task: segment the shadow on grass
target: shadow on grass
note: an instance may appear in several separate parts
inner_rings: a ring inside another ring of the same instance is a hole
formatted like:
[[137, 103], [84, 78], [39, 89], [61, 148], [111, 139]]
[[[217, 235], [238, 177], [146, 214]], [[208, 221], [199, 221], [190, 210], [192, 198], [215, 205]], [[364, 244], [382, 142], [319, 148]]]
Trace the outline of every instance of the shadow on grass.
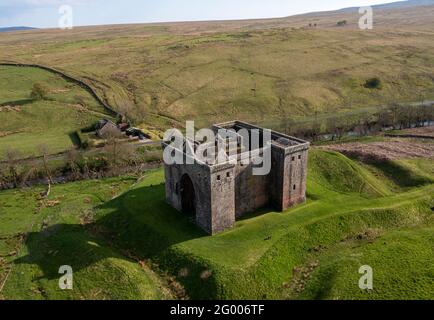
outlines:
[[75, 147], [80, 148], [82, 147], [82, 143], [80, 138], [77, 132], [76, 131], [68, 133], [68, 135], [72, 143]]
[[207, 262], [182, 250], [180, 245], [185, 242], [209, 236], [196, 226], [190, 217], [173, 209], [165, 200], [165, 185], [161, 185], [151, 186], [134, 189], [99, 207], [101, 217], [97, 220], [97, 224], [106, 230], [110, 230], [110, 239], [123, 249], [129, 251], [142, 258], [146, 258], [158, 263], [161, 269], [177, 278], [192, 299], [212, 299], [217, 295], [218, 285], [214, 277], [205, 276], [209, 270]]
[[319, 278], [322, 280], [320, 282], [321, 284], [314, 293], [314, 300], [326, 300], [330, 298], [330, 295], [337, 278], [337, 273], [336, 269], [332, 268], [330, 268], [322, 273]]
[[213, 277], [204, 279], [203, 274], [208, 268], [206, 263], [172, 248], [184, 242], [208, 236], [192, 223], [189, 218], [173, 209], [165, 202], [164, 191], [164, 185], [160, 185], [134, 189], [96, 208], [97, 213], [94, 222], [86, 224], [56, 224], [48, 227], [39, 232], [30, 233], [26, 239], [27, 255], [14, 261], [15, 264], [37, 264], [43, 273], [40, 279], [47, 279], [51, 280], [59, 278], [59, 267], [65, 265], [71, 266], [75, 273], [92, 266], [102, 260], [113, 257], [128, 260], [132, 257], [142, 260], [150, 259], [159, 264], [161, 269], [173, 275], [177, 276], [181, 270], [188, 270], [188, 274], [179, 278], [180, 283], [186, 288], [188, 294], [194, 298], [211, 298], [217, 293], [217, 286]]
[[431, 179], [418, 175], [407, 168], [403, 166], [398, 163], [391, 161], [384, 161], [380, 162], [370, 162], [369, 164], [383, 172], [385, 176], [394, 182], [398, 186], [402, 188], [406, 188], [422, 186], [429, 184], [434, 182]]
[[151, 186], [134, 189], [122, 195], [121, 196], [98, 207], [100, 213], [100, 217], [96, 223], [111, 231], [113, 237], [122, 245], [129, 248], [133, 248], [142, 255], [151, 256], [157, 255], [161, 252], [174, 245], [191, 240], [207, 236], [207, 234], [197, 227], [191, 220], [189, 216], [179, 212], [166, 203], [165, 198], [165, 186], [163, 184], [155, 186]]
[[0, 104], [0, 106], [22, 106], [30, 104], [34, 102], [34, 100], [32, 99], [21, 99], [23, 100], [10, 101], [3, 103]]
[[97, 263], [102, 260], [113, 257], [120, 258], [121, 255], [112, 250], [104, 239], [92, 235], [88, 232], [88, 228], [82, 225], [57, 224], [49, 227], [39, 232], [30, 233], [27, 238], [25, 243], [28, 251], [28, 255], [15, 260], [14, 264], [37, 264], [41, 270], [43, 275], [34, 280], [46, 279], [51, 280], [60, 278], [59, 271], [60, 266], [67, 265], [71, 266], [74, 272], [78, 272]]
[[276, 210], [269, 205], [269, 206], [259, 209], [254, 212], [246, 214], [241, 217], [237, 218], [237, 221], [243, 221], [248, 220], [259, 217], [272, 212], [276, 212]]

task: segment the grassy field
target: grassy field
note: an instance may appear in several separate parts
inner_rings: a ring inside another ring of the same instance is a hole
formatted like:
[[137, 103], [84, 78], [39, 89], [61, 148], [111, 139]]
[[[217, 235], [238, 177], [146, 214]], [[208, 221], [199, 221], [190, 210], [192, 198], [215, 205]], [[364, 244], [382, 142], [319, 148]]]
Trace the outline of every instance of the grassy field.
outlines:
[[[107, 117], [102, 106], [86, 91], [77, 85], [68, 82], [57, 75], [35, 68], [24, 68], [0, 66], [0, 159], [7, 149], [14, 149], [19, 151], [23, 157], [39, 155], [38, 146], [42, 144], [46, 145], [51, 153], [61, 152], [72, 148], [75, 142], [71, 136], [73, 132], [91, 125], [103, 117]], [[48, 88], [47, 98], [43, 100], [35, 100], [29, 99], [34, 83], [41, 83]]]
[[[374, 169], [335, 152], [314, 150], [311, 154], [309, 166], [308, 203], [279, 214], [267, 209], [238, 221], [234, 229], [213, 237], [206, 236], [187, 217], [173, 210], [164, 200], [163, 171], [159, 170], [149, 172], [136, 184], [127, 179], [77, 183], [55, 187], [50, 199], [61, 201], [57, 206], [44, 208], [36, 216], [34, 195], [38, 190], [2, 193], [2, 207], [0, 236], [9, 235], [18, 241], [20, 232], [31, 231], [24, 241], [24, 248], [14, 257], [6, 258], [5, 269], [12, 267], [12, 271], [2, 293], [5, 299], [21, 297], [38, 298], [86, 297], [104, 298], [164, 298], [164, 278], [158, 278], [148, 267], [142, 268], [124, 256], [133, 256], [161, 275], [161, 269], [176, 277], [191, 298], [250, 299], [272, 298], [283, 299], [380, 299], [429, 298], [434, 287], [432, 270], [425, 267], [432, 257], [432, 246], [434, 175], [432, 162], [428, 159], [402, 160], [397, 161], [412, 180], [391, 179], [383, 169], [397, 163], [389, 163]], [[77, 270], [78, 292], [66, 293], [58, 291], [56, 267], [60, 264], [70, 264]], [[374, 291], [362, 292], [358, 287], [358, 268], [367, 263], [374, 268]], [[123, 270], [144, 281], [137, 284], [143, 289], [135, 290], [128, 284], [121, 286], [101, 282], [101, 277], [115, 273], [114, 277], [122, 278]], [[26, 197], [25, 208], [15, 208], [12, 204], [19, 197]], [[18, 212], [23, 215], [23, 225], [13, 223]], [[132, 294], [141, 290], [155, 293], [150, 295]], [[96, 287], [101, 295], [93, 296]], [[27, 288], [35, 288], [32, 294]], [[28, 226], [35, 221], [33, 228]]]
[[[305, 291], [297, 298], [306, 299], [404, 299], [415, 300], [419, 299], [426, 300], [433, 299], [432, 291], [434, 287], [434, 271], [432, 263], [426, 263], [432, 260], [434, 244], [433, 234], [434, 229], [431, 225], [425, 227], [405, 228], [379, 236], [376, 229], [360, 236], [361, 240], [350, 239], [343, 243], [338, 244], [315, 257], [319, 267], [310, 274]], [[369, 292], [354, 290], [358, 283], [360, 275], [356, 271], [363, 265], [371, 265], [375, 273], [376, 288]]]
[[[375, 30], [363, 31], [356, 28], [359, 17], [357, 11], [314, 14], [272, 20], [115, 26], [76, 28], [72, 31], [46, 30], [6, 34], [0, 37], [0, 44], [5, 50], [0, 51], [0, 60], [42, 64], [58, 68], [88, 83], [117, 110], [127, 113], [139, 125], [160, 130], [186, 119], [195, 119], [198, 126], [236, 118], [249, 121], [272, 122], [284, 118], [307, 116], [324, 112], [332, 113], [377, 107], [393, 102], [414, 102], [434, 98], [433, 65], [433, 6], [391, 10], [375, 9]], [[381, 89], [369, 89], [364, 86], [365, 82], [373, 77], [381, 79]], [[337, 27], [336, 22], [344, 19], [348, 21], [347, 27]], [[26, 51], [16, 44], [26, 42]]]
[[[366, 164], [338, 153], [314, 148], [309, 156], [308, 202], [282, 213], [266, 209], [238, 220], [234, 229], [212, 237], [207, 236], [186, 216], [175, 211], [165, 202], [163, 169], [149, 171], [139, 180], [127, 177], [54, 185], [49, 199], [41, 199], [39, 187], [0, 192], [0, 299], [167, 299], [184, 297], [207, 299], [433, 299], [434, 283], [433, 257], [434, 237], [434, 165], [432, 159], [401, 159]], [[344, 118], [370, 116], [382, 105], [434, 99], [434, 6], [391, 10], [375, 9], [375, 30], [361, 31], [356, 27], [359, 16], [354, 10], [265, 20], [106, 26], [77, 28], [71, 31], [39, 30], [0, 34], [0, 62], [36, 63], [56, 68], [88, 84], [106, 101], [156, 138], [171, 126], [182, 126], [184, 120], [195, 119], [196, 128], [235, 118], [277, 128], [288, 118], [307, 123], [319, 120], [325, 122], [338, 114]], [[24, 157], [39, 155], [38, 146], [44, 143], [53, 154], [72, 148], [75, 142], [72, 133], [105, 117], [104, 110], [88, 92], [56, 75], [36, 68], [0, 66], [0, 161], [7, 149], [14, 148]], [[364, 264], [374, 268], [374, 291], [361, 291], [358, 286], [359, 268]], [[58, 288], [59, 268], [68, 264], [74, 269], [74, 291], [62, 291]], [[49, 89], [47, 99], [36, 101], [29, 98], [34, 83], [41, 83]], [[344, 141], [388, 141], [385, 137], [352, 138]], [[367, 88], [366, 80], [380, 78], [381, 87]], [[336, 21], [348, 20], [346, 27], [336, 27]]]
[[[115, 195], [127, 189], [135, 181], [127, 178], [117, 178], [102, 182], [96, 181], [85, 182], [56, 187], [51, 203], [38, 200], [40, 189], [24, 191], [8, 191], [0, 193], [0, 218], [1, 222], [0, 233], [0, 286], [8, 276], [5, 286], [0, 294], [0, 298], [14, 299], [170, 299], [172, 295], [163, 282], [145, 263], [126, 258], [126, 253], [116, 248], [109, 239], [102, 238], [89, 222], [96, 207], [111, 199]], [[58, 286], [59, 267], [63, 265], [73, 266], [74, 274], [74, 291], [61, 291]]]

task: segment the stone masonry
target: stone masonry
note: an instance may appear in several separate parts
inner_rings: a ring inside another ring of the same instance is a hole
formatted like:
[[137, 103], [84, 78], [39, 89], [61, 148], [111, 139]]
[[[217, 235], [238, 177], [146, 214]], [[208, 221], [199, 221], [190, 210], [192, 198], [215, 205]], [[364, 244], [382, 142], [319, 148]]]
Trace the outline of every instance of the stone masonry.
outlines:
[[[211, 235], [217, 234], [233, 227], [236, 220], [246, 214], [254, 212], [260, 208], [271, 207], [278, 211], [284, 211], [291, 207], [306, 201], [306, 186], [309, 143], [305, 141], [276, 132], [271, 131], [271, 142], [269, 146], [271, 150], [271, 171], [266, 175], [253, 175], [254, 157], [262, 155], [264, 146], [245, 152], [245, 148], [239, 145], [236, 161], [231, 161], [215, 164], [211, 164], [198, 160], [191, 164], [181, 164], [165, 165], [166, 189], [166, 199], [169, 204], [181, 212], [193, 214], [197, 225]], [[250, 132], [254, 129], [263, 133], [264, 129], [250, 124], [238, 121], [234, 121], [213, 126], [213, 130], [217, 133], [219, 129], [230, 130], [237, 130], [244, 129]], [[184, 148], [181, 152], [186, 156], [186, 148], [189, 146], [194, 149], [197, 142], [184, 139]], [[163, 142], [163, 148], [170, 148], [170, 141]], [[248, 157], [249, 161], [240, 161]]]

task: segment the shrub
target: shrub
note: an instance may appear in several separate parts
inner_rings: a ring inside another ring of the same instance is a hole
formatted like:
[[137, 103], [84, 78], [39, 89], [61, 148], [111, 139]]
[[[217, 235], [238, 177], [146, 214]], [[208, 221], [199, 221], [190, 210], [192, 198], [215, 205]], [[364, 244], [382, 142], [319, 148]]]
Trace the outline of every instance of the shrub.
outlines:
[[101, 156], [95, 156], [97, 157], [92, 157], [85, 159], [85, 164], [81, 167], [87, 166], [88, 170], [95, 172], [101, 172], [106, 171], [108, 170], [110, 166], [109, 161], [107, 157]]
[[48, 94], [48, 90], [47, 87], [40, 83], [35, 83], [33, 86], [30, 97], [34, 100], [42, 100], [46, 99]]
[[382, 85], [381, 80], [379, 78], [375, 77], [367, 80], [366, 81], [364, 85], [365, 88], [372, 89], [381, 89]]

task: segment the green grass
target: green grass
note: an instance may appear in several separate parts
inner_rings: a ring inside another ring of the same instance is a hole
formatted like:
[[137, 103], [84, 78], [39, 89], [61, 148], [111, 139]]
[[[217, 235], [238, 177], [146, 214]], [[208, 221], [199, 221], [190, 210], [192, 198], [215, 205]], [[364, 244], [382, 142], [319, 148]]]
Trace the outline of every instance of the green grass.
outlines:
[[[55, 187], [52, 197], [61, 201], [61, 205], [43, 210], [43, 218], [30, 234], [19, 258], [9, 260], [14, 269], [3, 293], [4, 297], [63, 298], [65, 293], [56, 292], [56, 267], [64, 261], [77, 266], [81, 281], [78, 285], [85, 298], [92, 297], [95, 286], [103, 291], [100, 297], [138, 298], [128, 292], [140, 290], [126, 284], [108, 289], [97, 280], [107, 273], [119, 278], [118, 268], [133, 268], [132, 274], [144, 279], [143, 287], [162, 288], [161, 280], [150, 270], [141, 270], [125, 256], [127, 250], [139, 259], [153, 262], [151, 266], [175, 276], [184, 287], [191, 298], [244, 299], [269, 299], [346, 298], [363, 299], [424, 298], [433, 287], [429, 277], [430, 271], [423, 266], [432, 259], [427, 244], [433, 241], [428, 234], [434, 224], [433, 208], [434, 179], [405, 188], [391, 187], [396, 181], [386, 175], [376, 178], [377, 171], [337, 153], [313, 150], [309, 162], [308, 202], [282, 213], [267, 209], [238, 220], [234, 229], [212, 237], [208, 236], [195, 226], [189, 218], [171, 208], [165, 201], [162, 169], [146, 172], [142, 180], [111, 200], [109, 198], [125, 189], [132, 182], [114, 180], [78, 183]], [[359, 263], [372, 264], [378, 274], [375, 293], [370, 294], [362, 293], [354, 281], [359, 274], [353, 270]], [[298, 279], [294, 268], [307, 268], [312, 260], [319, 261], [319, 266], [312, 272], [302, 290], [294, 292], [292, 284]], [[406, 161], [409, 177], [416, 172], [425, 174], [427, 179], [432, 174], [433, 162], [421, 160]], [[37, 278], [38, 293], [30, 296], [19, 295], [20, 289], [34, 286], [31, 278]], [[373, 244], [358, 236], [375, 235]], [[78, 221], [90, 216], [92, 222], [84, 225]], [[19, 193], [2, 193], [6, 200]], [[62, 251], [64, 247], [75, 254], [66, 256]], [[66, 297], [76, 298], [81, 294], [74, 291]], [[353, 260], [353, 251], [362, 258]], [[91, 197], [93, 202], [84, 204], [87, 197]], [[414, 249], [408, 260], [405, 253]], [[413, 291], [414, 283], [421, 288]], [[53, 256], [46, 252], [61, 252]], [[413, 277], [406, 277], [410, 272], [414, 272]], [[406, 263], [397, 263], [401, 257]], [[394, 287], [397, 282], [400, 289]]]
[[66, 104], [76, 104], [81, 101], [84, 102], [87, 108], [96, 112], [103, 112], [102, 107], [89, 93], [79, 86], [73, 83], [67, 81], [58, 75], [47, 71], [36, 68], [7, 66], [0, 66], [0, 82], [2, 89], [0, 97], [0, 104], [23, 105], [30, 103], [30, 94], [34, 83], [41, 83], [47, 86], [49, 90], [47, 99]]
[[[311, 161], [311, 165], [309, 168], [310, 177], [309, 182], [312, 187], [311, 190], [316, 190], [313, 186], [319, 184], [324, 188], [344, 193], [358, 193], [365, 196], [386, 195], [390, 194], [390, 191], [385, 184], [375, 178], [371, 172], [363, 169], [361, 165], [347, 158], [341, 154], [336, 152], [317, 152], [315, 151], [310, 153]], [[320, 189], [319, 193], [325, 192]]]
[[[0, 299], [158, 299], [171, 297], [162, 270], [176, 276], [192, 298], [284, 298], [361, 299], [426, 298], [433, 291], [432, 260], [432, 218], [434, 169], [432, 159], [403, 160], [366, 165], [333, 152], [313, 151], [309, 160], [308, 202], [281, 214], [268, 208], [238, 221], [234, 229], [210, 238], [184, 216], [165, 203], [162, 170], [150, 171], [139, 184], [120, 178], [55, 186], [50, 199], [61, 201], [56, 207], [42, 207], [37, 196], [41, 188], [0, 192], [0, 285], [6, 280]], [[342, 114], [342, 122], [362, 114], [370, 115], [381, 106], [393, 102], [411, 102], [433, 98], [433, 44], [431, 32], [432, 18], [420, 9], [418, 21], [401, 23], [406, 13], [395, 11], [375, 18], [381, 22], [373, 32], [334, 28], [340, 16], [319, 17], [317, 29], [306, 29], [307, 17], [253, 22], [151, 26], [111, 26], [74, 29], [66, 38], [62, 32], [41, 30], [26, 34], [6, 34], [0, 38], [0, 59], [51, 66], [83, 80], [91, 86], [111, 105], [157, 137], [169, 127], [194, 118], [197, 127], [236, 118], [278, 128], [286, 117], [308, 123], [318, 120], [324, 123], [333, 115]], [[8, 148], [16, 148], [25, 156], [38, 155], [37, 146], [45, 143], [53, 154], [73, 147], [71, 133], [100, 119], [104, 111], [88, 92], [48, 72], [33, 68], [0, 67], [0, 105], [14, 105], [20, 109], [0, 112], [0, 160]], [[358, 291], [355, 268], [362, 263], [373, 264], [377, 274], [374, 292], [365, 293]], [[69, 263], [75, 271], [75, 291], [65, 292], [57, 288], [58, 266]], [[291, 286], [298, 278], [293, 268], [307, 268], [313, 260], [320, 262], [301, 291], [293, 291]], [[38, 81], [51, 89], [47, 100], [37, 102], [29, 100], [31, 88]], [[382, 89], [369, 89], [362, 85], [373, 76], [381, 79]], [[357, 240], [358, 235], [375, 234], [372, 240]], [[78, 101], [84, 102], [86, 109], [74, 107]], [[390, 29], [398, 20], [402, 28]], [[132, 256], [145, 262], [140, 265]]]
[[383, 182], [384, 185], [391, 190], [398, 191], [402, 191], [413, 187], [432, 183], [434, 176], [434, 168], [432, 164], [432, 159], [422, 159], [416, 159], [394, 160], [374, 163], [364, 164], [361, 165], [369, 169], [376, 178]]
[[[71, 134], [75, 131], [89, 126], [103, 117], [108, 117], [104, 114], [104, 110], [89, 93], [77, 85], [69, 83], [60, 77], [49, 72], [34, 68], [0, 67], [0, 105], [15, 106], [18, 110], [7, 110], [3, 108], [0, 112], [0, 160], [7, 149], [14, 149], [19, 151], [23, 157], [35, 156], [39, 155], [38, 146], [43, 144], [48, 146], [50, 153], [58, 153], [74, 147], [74, 140]], [[35, 101], [29, 99], [33, 83], [44, 83], [49, 89], [47, 100]], [[85, 108], [78, 105], [84, 104]]]
[[[322, 245], [331, 245], [337, 243], [349, 235], [358, 233], [373, 227], [381, 228], [386, 231], [424, 221], [431, 216], [432, 195], [433, 189], [432, 185], [415, 189], [408, 193], [396, 194], [390, 190], [370, 172], [341, 155], [316, 151], [311, 158], [309, 184], [310, 200], [305, 204], [282, 214], [266, 210], [263, 215], [255, 215], [237, 222], [235, 229], [213, 237], [207, 237], [194, 227], [187, 218], [172, 210], [164, 201], [164, 186], [158, 184], [162, 182], [161, 171], [149, 175], [141, 185], [113, 201], [103, 206], [98, 214], [101, 223], [113, 232], [121, 245], [130, 248], [135, 248], [143, 256], [152, 257], [176, 275], [181, 270], [188, 270], [188, 276], [180, 279], [192, 297], [201, 298], [264, 298], [283, 298], [282, 284], [291, 280], [293, 267], [303, 264], [309, 250]], [[340, 178], [330, 180], [323, 174], [334, 169]], [[211, 279], [202, 279], [203, 272], [212, 273]], [[372, 184], [365, 182], [362, 177], [368, 177]], [[352, 163], [352, 169], [346, 168]]]
[[[92, 224], [93, 211], [95, 207], [127, 188], [134, 180], [126, 178], [108, 179], [110, 180], [84, 182], [55, 187], [49, 200], [61, 202], [54, 207], [42, 206], [37, 199], [39, 189], [24, 191], [7, 191], [0, 193], [1, 210], [0, 215], [0, 256], [6, 256], [12, 252], [17, 251], [0, 265], [0, 284], [2, 284], [7, 274], [11, 270], [4, 288], [0, 296], [6, 299], [158, 299], [167, 299], [172, 296], [161, 279], [146, 264], [126, 258], [124, 253], [115, 247], [109, 239], [105, 239], [99, 234], [99, 230]], [[74, 290], [70, 291], [59, 290], [59, 266], [70, 265], [74, 272]], [[22, 238], [23, 233], [26, 237]]]
[[[339, 299], [377, 299], [428, 300], [433, 299], [432, 292], [434, 285], [434, 266], [431, 262], [434, 254], [434, 240], [433, 236], [434, 228], [430, 227], [407, 228], [387, 233], [372, 240], [348, 241], [327, 249], [316, 258], [320, 266], [311, 274], [307, 286], [304, 291], [298, 298], [303, 299], [326, 299], [330, 300]], [[359, 289], [358, 284], [360, 276], [359, 269], [361, 265], [370, 265], [373, 269], [374, 274], [373, 290], [365, 291]]]

